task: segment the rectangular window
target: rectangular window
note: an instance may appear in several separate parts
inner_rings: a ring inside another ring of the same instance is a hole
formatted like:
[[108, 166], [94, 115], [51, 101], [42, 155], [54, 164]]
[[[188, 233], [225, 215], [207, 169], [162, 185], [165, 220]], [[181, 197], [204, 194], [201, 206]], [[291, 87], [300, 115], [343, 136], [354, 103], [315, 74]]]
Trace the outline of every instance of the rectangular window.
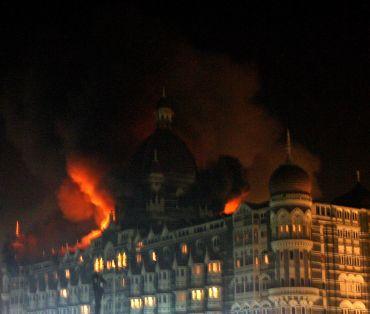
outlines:
[[209, 287], [208, 290], [208, 297], [211, 299], [220, 299], [220, 294], [221, 296], [220, 289], [219, 287]]
[[193, 274], [196, 275], [201, 275], [203, 272], [203, 265], [199, 264], [195, 264], [193, 267]]
[[90, 314], [90, 306], [88, 305], [81, 305], [80, 308], [80, 313], [83, 314]]
[[176, 300], [177, 302], [182, 303], [186, 302], [186, 296], [188, 294], [184, 291], [179, 291], [178, 293], [177, 291]]
[[145, 296], [144, 299], [144, 303], [145, 307], [154, 307], [156, 304], [156, 298], [153, 296]]
[[191, 294], [192, 296], [192, 300], [195, 301], [202, 301], [204, 298], [204, 290], [202, 289], [193, 289]]
[[208, 263], [208, 272], [211, 273], [220, 273], [221, 271], [221, 263], [219, 261], [216, 261]]
[[130, 301], [131, 309], [141, 309], [142, 307], [142, 299], [140, 298], [132, 298]]

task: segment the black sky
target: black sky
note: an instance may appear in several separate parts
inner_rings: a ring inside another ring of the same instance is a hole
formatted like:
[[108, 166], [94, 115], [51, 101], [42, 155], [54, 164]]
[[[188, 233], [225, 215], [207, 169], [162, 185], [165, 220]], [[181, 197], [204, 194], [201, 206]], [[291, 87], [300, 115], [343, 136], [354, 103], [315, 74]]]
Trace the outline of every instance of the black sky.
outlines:
[[[225, 90], [233, 89], [232, 85], [238, 85], [238, 69], [247, 69], [241, 80], [250, 82], [250, 89], [246, 93], [234, 92], [268, 113], [266, 127], [275, 130], [279, 141], [281, 130], [287, 126], [291, 129], [295, 140], [320, 159], [321, 169], [317, 176], [323, 199], [329, 199], [348, 190], [354, 183], [356, 169], [361, 169], [363, 185], [370, 186], [369, 42], [368, 7], [365, 1], [339, 3], [326, 7], [308, 2], [298, 2], [293, 5], [256, 1], [228, 2], [221, 5], [214, 2], [162, 1], [131, 3], [120, 1], [106, 1], [102, 4], [89, 4], [85, 1], [49, 1], [39, 5], [32, 1], [26, 5], [21, 1], [1, 1], [0, 13], [1, 48], [0, 52], [1, 104], [1, 181], [2, 213], [10, 222], [21, 211], [30, 222], [35, 214], [41, 215], [46, 207], [55, 208], [55, 192], [65, 175], [64, 164], [68, 153], [77, 151], [115, 165], [127, 160], [137, 144], [153, 128], [152, 111], [164, 84], [178, 99], [178, 110], [180, 114], [180, 133], [187, 129], [186, 120], [195, 120], [196, 110], [192, 107], [187, 108], [183, 103], [192, 99], [192, 90], [196, 99], [209, 101], [216, 92], [225, 72]], [[203, 112], [217, 120], [227, 105]], [[187, 63], [200, 65], [202, 71], [189, 74]], [[204, 82], [208, 73], [216, 74], [217, 80]], [[231, 71], [217, 69], [218, 61]], [[189, 128], [195, 132], [184, 136], [190, 138], [200, 130]]]

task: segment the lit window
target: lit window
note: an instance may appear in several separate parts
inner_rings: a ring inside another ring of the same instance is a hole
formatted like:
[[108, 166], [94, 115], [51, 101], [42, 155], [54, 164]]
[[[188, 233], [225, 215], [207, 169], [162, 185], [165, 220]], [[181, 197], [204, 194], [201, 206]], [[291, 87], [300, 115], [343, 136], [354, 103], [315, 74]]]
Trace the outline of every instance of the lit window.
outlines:
[[142, 307], [142, 299], [140, 298], [132, 298], [130, 301], [131, 308], [134, 309], [141, 309]]
[[121, 281], [121, 286], [124, 287], [125, 285], [125, 279], [126, 278], [122, 277], [120, 283]]
[[117, 264], [118, 268], [126, 268], [127, 266], [127, 256], [125, 252], [124, 252], [117, 254]]
[[292, 226], [292, 231], [295, 232], [296, 232], [296, 225], [294, 223]]
[[139, 252], [137, 255], [136, 253], [136, 261], [139, 265], [140, 264], [142, 260], [142, 256]]
[[137, 242], [136, 249], [138, 251], [140, 251], [143, 247], [143, 243], [144, 242], [141, 241]]
[[302, 232], [302, 226], [300, 225], [298, 225], [298, 232]]
[[214, 261], [216, 262], [210, 262], [208, 265], [208, 272], [211, 273], [220, 273], [221, 271], [221, 263], [218, 261]]
[[204, 298], [204, 290], [202, 289], [193, 289], [191, 294], [192, 296], [192, 300], [195, 301], [202, 301]]
[[60, 296], [63, 298], [67, 298], [68, 297], [68, 293], [67, 289], [61, 289], [60, 292]]
[[84, 260], [82, 255], [80, 255], [79, 258], [79, 263], [83, 263]]
[[151, 260], [154, 262], [158, 261], [157, 260], [157, 255], [155, 251], [152, 251], [150, 255], [151, 256]]
[[144, 305], [147, 307], [154, 307], [156, 304], [156, 298], [153, 296], [148, 296], [144, 297]]
[[187, 294], [185, 291], [179, 291], [178, 293], [177, 291], [176, 301], [182, 303], [186, 302], [186, 298]]
[[264, 257], [264, 262], [265, 264], [269, 264], [269, 259], [268, 254], [265, 254]]
[[285, 225], [285, 231], [288, 232], [289, 232], [289, 225]]
[[70, 270], [68, 269], [65, 270], [65, 275], [66, 279], [70, 279]]
[[100, 272], [104, 270], [104, 262], [102, 258], [100, 257], [101, 258], [96, 258], [94, 261], [94, 271], [96, 272]]
[[208, 297], [211, 299], [219, 299], [220, 297], [220, 288], [218, 287], [209, 287], [208, 290]]
[[188, 248], [187, 243], [186, 245], [185, 243], [181, 245], [181, 253], [184, 254], [184, 255], [188, 253]]
[[195, 264], [193, 267], [193, 274], [197, 275], [201, 275], [203, 271], [203, 265], [201, 264]]
[[81, 305], [80, 308], [80, 314], [90, 314], [90, 306], [88, 305]]
[[99, 261], [99, 270], [102, 271], [104, 270], [104, 262], [102, 258], [100, 258]]

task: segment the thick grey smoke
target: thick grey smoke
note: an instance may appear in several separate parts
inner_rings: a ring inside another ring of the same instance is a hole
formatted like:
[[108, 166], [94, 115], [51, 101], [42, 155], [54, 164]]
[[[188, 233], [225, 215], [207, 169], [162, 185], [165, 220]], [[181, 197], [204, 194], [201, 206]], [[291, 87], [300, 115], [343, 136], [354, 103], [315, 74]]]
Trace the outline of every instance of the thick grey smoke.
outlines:
[[[124, 168], [127, 161], [138, 145], [154, 128], [154, 108], [164, 85], [168, 94], [174, 101], [176, 116], [174, 128], [185, 140], [196, 157], [199, 168], [206, 167], [208, 163], [216, 161], [220, 155], [229, 155], [238, 158], [246, 169], [250, 188], [249, 201], [263, 201], [268, 197], [268, 179], [274, 169], [285, 159], [283, 142], [285, 127], [269, 114], [262, 104], [257, 104], [254, 100], [259, 88], [258, 69], [251, 65], [238, 65], [226, 56], [205, 54], [195, 50], [189, 45], [170, 38], [156, 24], [147, 29], [141, 28], [144, 36], [133, 36], [124, 31], [114, 36], [99, 36], [101, 53], [99, 63], [81, 58], [74, 62], [81, 62], [81, 68], [76, 70], [69, 62], [70, 54], [60, 60], [60, 67], [66, 66], [66, 70], [55, 73], [51, 64], [49, 71], [44, 71], [42, 66], [36, 65], [20, 70], [4, 78], [4, 88], [1, 94], [1, 115], [3, 119], [3, 129], [1, 141], [1, 161], [2, 167], [0, 191], [2, 202], [2, 211], [7, 217], [7, 224], [1, 228], [3, 233], [9, 232], [17, 217], [30, 229], [35, 223], [42, 224], [56, 223], [59, 211], [56, 199], [56, 192], [65, 177], [65, 160], [70, 153], [82, 153], [86, 156], [91, 156], [115, 168]], [[319, 160], [296, 142], [293, 149], [293, 159], [314, 177], [319, 168]], [[99, 22], [115, 25], [118, 21], [108, 16], [96, 22], [100, 33]], [[132, 25], [138, 22], [131, 17], [120, 22]], [[320, 194], [319, 188], [315, 183], [315, 196]]]

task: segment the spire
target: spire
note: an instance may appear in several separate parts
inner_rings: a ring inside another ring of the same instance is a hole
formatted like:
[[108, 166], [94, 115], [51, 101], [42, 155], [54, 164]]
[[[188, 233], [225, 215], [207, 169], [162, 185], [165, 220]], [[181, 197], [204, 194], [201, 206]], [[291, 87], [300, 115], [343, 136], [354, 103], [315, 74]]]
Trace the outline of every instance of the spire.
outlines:
[[157, 104], [156, 117], [157, 122], [157, 126], [161, 128], [170, 128], [171, 126], [174, 114], [170, 101], [167, 97], [165, 87], [163, 87], [162, 91], [162, 95], [160, 99]]
[[289, 129], [287, 129], [286, 138], [286, 147], [287, 161], [289, 164], [292, 160], [292, 155], [291, 138]]
[[361, 182], [361, 177], [360, 170], [356, 170], [356, 182], [359, 183]]

